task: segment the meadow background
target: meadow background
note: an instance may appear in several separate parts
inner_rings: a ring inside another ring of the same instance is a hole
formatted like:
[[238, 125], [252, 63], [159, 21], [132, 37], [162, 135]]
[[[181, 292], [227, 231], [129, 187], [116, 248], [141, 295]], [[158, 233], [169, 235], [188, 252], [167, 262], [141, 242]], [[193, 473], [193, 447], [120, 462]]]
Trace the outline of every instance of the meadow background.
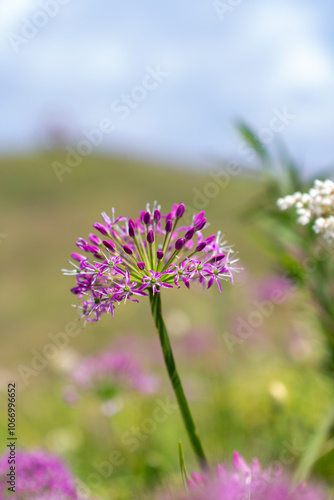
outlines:
[[[141, 162], [135, 163], [119, 158], [91, 157], [59, 183], [49, 165], [50, 159], [63, 154], [59, 151], [3, 160], [3, 180], [7, 188], [1, 196], [1, 212], [7, 214], [8, 235], [1, 242], [1, 289], [2, 345], [1, 384], [4, 391], [8, 380], [18, 382], [18, 426], [19, 446], [25, 449], [40, 447], [60, 454], [94, 495], [104, 498], [136, 498], [153, 488], [160, 488], [169, 480], [179, 482], [177, 442], [182, 438], [188, 469], [193, 470], [197, 468], [178, 411], [174, 412], [150, 434], [146, 434], [134, 453], [119, 437], [152, 416], [158, 398], [173, 397], [164, 369], [157, 336], [146, 299], [117, 308], [114, 320], [107, 317], [97, 324], [79, 325], [81, 332], [68, 340], [68, 346], [46, 357], [48, 365], [33, 374], [22, 372], [22, 365], [31, 369], [36, 350], [40, 353], [50, 341], [48, 334], [63, 332], [68, 323], [76, 320], [78, 314], [71, 306], [77, 299], [68, 291], [74, 282], [73, 277], [63, 277], [60, 270], [75, 247], [76, 238], [87, 234], [101, 211], [117, 207], [117, 214], [134, 214], [155, 197], [167, 209], [174, 202], [184, 201], [187, 207], [194, 207], [194, 188], [203, 192], [212, 178], [208, 175]], [[328, 378], [318, 370], [324, 351], [312, 302], [306, 293], [283, 291], [284, 298], [247, 338], [231, 345], [226, 336], [237, 335], [238, 318], [246, 319], [256, 308], [255, 303], [268, 300], [268, 288], [281, 290], [280, 276], [275, 273], [275, 261], [261, 241], [256, 226], [244, 218], [248, 206], [261, 196], [262, 183], [249, 173], [230, 178], [229, 184], [208, 201], [205, 209], [213, 231], [222, 229], [239, 254], [243, 271], [238, 275], [234, 286], [226, 285], [221, 296], [215, 289], [205, 292], [198, 288], [163, 291], [163, 307], [180, 369], [199, 429], [212, 462], [230, 460], [236, 448], [249, 460], [255, 455], [265, 464], [281, 463], [286, 470], [294, 469], [308, 439], [321, 420], [333, 396], [333, 387]], [[92, 354], [111, 346], [134, 354], [149, 373], [158, 377], [161, 382], [156, 394], [149, 397], [125, 395], [123, 409], [109, 419], [101, 414], [99, 399], [85, 397], [72, 407], [64, 402], [63, 394], [67, 381], [66, 372], [75, 353]], [[333, 472], [331, 455], [317, 465], [316, 474], [331, 483]], [[110, 454], [117, 449], [124, 458], [123, 463], [110, 468]], [[3, 411], [7, 397], [3, 394]]]
[[[213, 233], [220, 229], [238, 253], [242, 270], [220, 295], [215, 288], [204, 292], [198, 287], [163, 290], [163, 310], [181, 376], [210, 463], [230, 462], [236, 449], [248, 460], [258, 457], [265, 467], [279, 465], [293, 473], [308, 441], [322, 421], [334, 395], [332, 379], [323, 368], [328, 355], [322, 335], [319, 312], [306, 286], [289, 288], [282, 275], [282, 265], [258, 219], [276, 209], [275, 189], [270, 192], [259, 165], [264, 145], [274, 152], [273, 160], [263, 157], [267, 166], [277, 162], [277, 152], [287, 144], [306, 187], [324, 168], [333, 177], [333, 125], [334, 41], [332, 32], [333, 4], [328, 0], [316, 4], [310, 0], [233, 2], [205, 1], [156, 3], [151, 0], [116, 3], [105, 0], [1, 0], [0, 5], [0, 277], [1, 344], [0, 348], [1, 452], [6, 435], [6, 391], [9, 380], [18, 383], [17, 416], [18, 445], [23, 450], [43, 448], [63, 458], [90, 498], [108, 499], [149, 498], [153, 491], [181, 482], [177, 442], [181, 439], [189, 472], [198, 468], [176, 409], [150, 433], [144, 432], [135, 451], [121, 438], [152, 416], [160, 401], [173, 400], [147, 299], [117, 308], [114, 320], [107, 317], [95, 324], [76, 323], [81, 333], [67, 338], [67, 347], [47, 348], [77, 318], [76, 297], [69, 293], [75, 278], [61, 276], [78, 237], [87, 237], [102, 211], [133, 217], [156, 199], [166, 214], [174, 203], [185, 203], [188, 215], [205, 209]], [[91, 393], [70, 406], [63, 396], [76, 358], [107, 349], [130, 352], [159, 383], [155, 394], [145, 397], [131, 393], [122, 394], [122, 407], [110, 418], [101, 413], [101, 401]], [[334, 487], [333, 440], [313, 470], [313, 478]], [[259, 305], [267, 303], [274, 289], [284, 294], [281, 303], [270, 304], [270, 314], [260, 313], [259, 324], [240, 337], [240, 325], [259, 315]], [[252, 125], [260, 145], [255, 155], [237, 131], [237, 125], [244, 121]], [[66, 160], [69, 148], [81, 154], [77, 167]], [[106, 121], [115, 128], [110, 133], [97, 130]], [[290, 156], [283, 153], [280, 160], [290, 166]], [[277, 224], [277, 236], [285, 238], [281, 225]]]

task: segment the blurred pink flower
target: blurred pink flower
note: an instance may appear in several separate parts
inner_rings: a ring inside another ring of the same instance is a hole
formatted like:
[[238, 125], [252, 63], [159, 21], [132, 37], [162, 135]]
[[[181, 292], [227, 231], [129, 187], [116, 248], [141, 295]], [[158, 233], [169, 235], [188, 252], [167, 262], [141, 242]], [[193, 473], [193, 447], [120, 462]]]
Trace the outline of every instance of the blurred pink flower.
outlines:
[[161, 500], [173, 499], [174, 500], [329, 500], [329, 495], [316, 486], [304, 484], [294, 485], [291, 479], [283, 474], [281, 468], [274, 471], [267, 469], [262, 469], [260, 463], [255, 458], [250, 466], [237, 452], [234, 452], [233, 465], [233, 469], [228, 470], [223, 466], [219, 464], [216, 471], [213, 475], [193, 473], [188, 481], [189, 490], [188, 494], [182, 492], [178, 495], [162, 495]]
[[99, 352], [94, 356], [83, 357], [74, 368], [70, 376], [70, 383], [64, 390], [64, 400], [70, 404], [75, 402], [80, 391], [91, 391], [97, 394], [105, 401], [109, 401], [113, 399], [123, 391], [134, 390], [141, 394], [151, 394], [155, 392], [158, 385], [156, 377], [145, 373], [139, 365], [136, 358], [127, 353], [112, 350]]
[[257, 295], [260, 300], [267, 300], [275, 302], [278, 302], [275, 297], [279, 297], [279, 301], [283, 303], [290, 297], [293, 292], [294, 284], [286, 277], [277, 275], [273, 275], [264, 280], [258, 284], [257, 289]]

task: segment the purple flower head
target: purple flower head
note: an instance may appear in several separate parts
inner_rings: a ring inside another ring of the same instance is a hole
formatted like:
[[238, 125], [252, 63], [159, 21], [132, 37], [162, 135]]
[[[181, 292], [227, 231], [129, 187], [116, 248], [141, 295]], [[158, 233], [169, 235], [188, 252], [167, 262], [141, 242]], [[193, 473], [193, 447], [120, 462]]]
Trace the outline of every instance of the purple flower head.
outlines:
[[159, 293], [159, 288], [171, 288], [174, 286], [173, 285], [164, 281], [160, 278], [164, 275], [161, 273], [156, 272], [152, 270], [150, 271], [149, 272], [149, 276], [145, 275], [142, 280], [142, 284], [139, 290], [143, 290], [148, 288], [152, 288], [154, 294], [155, 293]]
[[326, 493], [316, 486], [304, 484], [298, 485], [294, 485], [293, 481], [288, 477], [284, 475], [280, 469], [272, 470], [268, 469], [262, 470], [261, 465], [255, 458], [250, 466], [237, 452], [234, 452], [233, 465], [233, 469], [218, 465], [215, 473], [211, 474], [201, 474], [193, 473], [188, 481], [189, 492], [185, 495], [184, 490], [178, 495], [173, 494], [172, 498], [167, 495], [163, 495], [161, 500], [247, 500], [328, 500], [330, 497]]
[[97, 236], [89, 235], [89, 242], [82, 238], [78, 238], [77, 245], [83, 252], [87, 252], [89, 258], [76, 254], [72, 254], [74, 270], [64, 270], [65, 274], [75, 275], [77, 283], [72, 292], [82, 301], [79, 308], [87, 321], [98, 321], [104, 312], [113, 315], [116, 304], [128, 300], [134, 300], [150, 291], [157, 293], [163, 288], [172, 288], [181, 284], [189, 288], [192, 282], [197, 282], [210, 289], [215, 283], [222, 292], [222, 281], [233, 281], [233, 271], [238, 271], [235, 266], [237, 259], [232, 249], [223, 239], [220, 232], [205, 239], [201, 231], [206, 225], [205, 213], [201, 212], [193, 217], [192, 225], [180, 226], [179, 221], [185, 210], [184, 204], [173, 204], [172, 210], [165, 215], [161, 211], [160, 206], [154, 204], [152, 210], [147, 205], [146, 210], [141, 211], [137, 219], [121, 217], [116, 218], [113, 211], [112, 218], [103, 213], [104, 225], [97, 223], [93, 225], [97, 230], [109, 234], [109, 239], [101, 241]]
[[[13, 500], [25, 499], [34, 500], [54, 500], [55, 498], [65, 500], [80, 500], [77, 495], [75, 486], [76, 482], [74, 478], [60, 459], [44, 451], [34, 451], [28, 452], [18, 451], [16, 454], [16, 482], [15, 493], [11, 493], [10, 496]], [[0, 458], [0, 500], [9, 498], [8, 494], [7, 474], [9, 470], [8, 463], [8, 453]]]

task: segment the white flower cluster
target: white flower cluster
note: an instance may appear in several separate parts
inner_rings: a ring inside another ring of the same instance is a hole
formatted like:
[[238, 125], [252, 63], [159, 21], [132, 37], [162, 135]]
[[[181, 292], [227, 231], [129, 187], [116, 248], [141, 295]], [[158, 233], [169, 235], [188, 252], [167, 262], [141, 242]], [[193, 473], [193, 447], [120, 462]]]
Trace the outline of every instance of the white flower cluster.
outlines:
[[334, 182], [330, 180], [321, 181], [315, 179], [314, 186], [306, 193], [297, 192], [293, 194], [277, 200], [277, 204], [280, 209], [285, 210], [293, 206], [296, 207], [298, 216], [297, 223], [305, 225], [314, 220], [313, 230], [318, 234], [322, 234], [323, 238], [329, 243], [334, 240]]

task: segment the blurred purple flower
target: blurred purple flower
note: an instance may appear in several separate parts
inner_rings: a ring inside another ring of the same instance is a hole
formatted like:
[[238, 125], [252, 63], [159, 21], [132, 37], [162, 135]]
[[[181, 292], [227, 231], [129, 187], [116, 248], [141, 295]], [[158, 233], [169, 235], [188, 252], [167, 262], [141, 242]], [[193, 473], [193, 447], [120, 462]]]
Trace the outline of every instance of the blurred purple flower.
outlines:
[[85, 357], [75, 366], [71, 375], [71, 388], [73, 393], [73, 386], [80, 390], [90, 390], [98, 394], [104, 400], [112, 400], [123, 390], [134, 390], [141, 394], [150, 394], [154, 393], [157, 387], [157, 381], [155, 377], [144, 373], [134, 357], [127, 353], [111, 351], [104, 351], [94, 356]]
[[273, 275], [258, 284], [257, 293], [259, 300], [269, 300], [274, 302], [281, 303], [285, 302], [293, 292], [294, 286], [292, 282], [286, 277], [277, 275]]
[[16, 455], [15, 473], [16, 479], [15, 493], [8, 492], [9, 485], [7, 482], [9, 469], [7, 453], [0, 458], [0, 500], [5, 500], [9, 498], [16, 500], [79, 500], [75, 488], [75, 480], [62, 461], [58, 458], [50, 454], [43, 451], [36, 451], [28, 452], [18, 451]]

